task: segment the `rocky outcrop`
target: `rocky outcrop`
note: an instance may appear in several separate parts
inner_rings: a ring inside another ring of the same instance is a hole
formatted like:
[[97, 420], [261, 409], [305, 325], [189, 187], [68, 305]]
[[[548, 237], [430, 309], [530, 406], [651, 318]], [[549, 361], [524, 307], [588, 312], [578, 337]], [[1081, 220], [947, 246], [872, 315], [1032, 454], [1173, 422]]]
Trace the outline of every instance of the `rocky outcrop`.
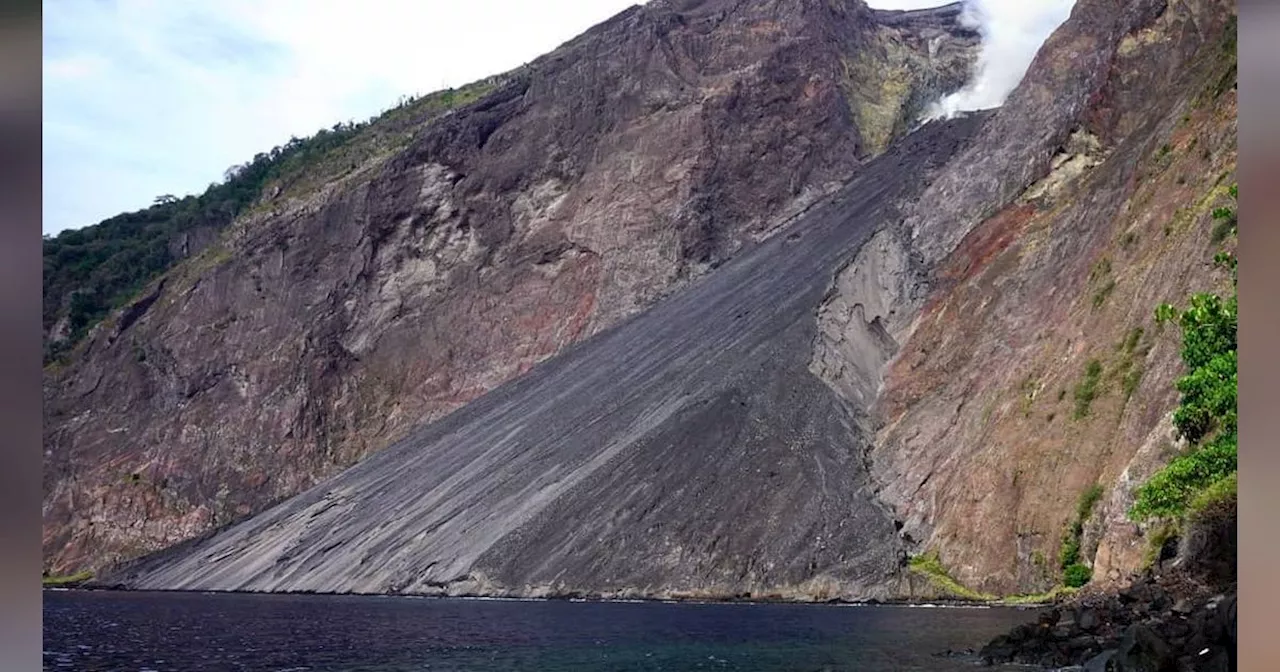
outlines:
[[[935, 552], [953, 579], [979, 592], [999, 595], [1044, 592], [1060, 582], [1059, 547], [1082, 495], [1096, 484], [1104, 489], [1103, 499], [1083, 525], [1082, 552], [1099, 583], [1124, 584], [1140, 566], [1149, 542], [1126, 515], [1134, 488], [1175, 454], [1166, 417], [1177, 401], [1173, 382], [1182, 371], [1176, 338], [1160, 332], [1152, 317], [1155, 305], [1229, 282], [1228, 275], [1207, 270], [1213, 257], [1211, 209], [1224, 203], [1235, 165], [1234, 37], [1228, 4], [1080, 1], [1069, 20], [1044, 45], [1019, 89], [914, 202], [900, 228], [882, 233], [880, 246], [867, 246], [836, 282], [837, 290], [823, 308], [824, 332], [837, 334], [819, 343], [814, 364], [831, 386], [853, 401], [873, 392], [849, 387], [842, 371], [876, 370], [876, 435], [868, 458], [881, 500], [892, 508], [911, 553]], [[896, 355], [884, 367], [863, 352], [867, 342], [885, 342]], [[1094, 360], [1100, 368], [1088, 392], [1081, 387]]]
[[657, 0], [610, 19], [536, 62], [491, 82], [484, 98], [431, 121], [416, 121], [412, 107], [379, 124], [420, 126], [410, 146], [331, 157], [338, 169], [269, 190], [261, 203], [197, 255], [172, 270], [149, 298], [101, 324], [66, 365], [46, 371], [44, 546], [47, 569], [57, 572], [96, 567], [159, 549], [259, 511], [324, 479], [430, 421], [443, 417], [573, 344], [635, 314], [774, 231], [842, 184], [907, 129], [927, 101], [964, 84], [979, 36], [958, 22], [959, 5], [885, 20], [858, 1], [776, 0], [682, 2]]

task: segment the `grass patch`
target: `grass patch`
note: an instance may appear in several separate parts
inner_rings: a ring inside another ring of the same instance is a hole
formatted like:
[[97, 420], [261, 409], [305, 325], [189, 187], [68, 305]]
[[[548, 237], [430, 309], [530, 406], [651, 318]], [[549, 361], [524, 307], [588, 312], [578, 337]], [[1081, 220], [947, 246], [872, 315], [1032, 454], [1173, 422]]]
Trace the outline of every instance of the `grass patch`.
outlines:
[[1032, 605], [1053, 603], [1069, 597], [1078, 592], [1078, 588], [1067, 586], [1056, 586], [1048, 591], [1041, 593], [1010, 596], [998, 599], [996, 603], [1006, 605]]
[[1092, 402], [1096, 399], [1103, 370], [1101, 362], [1097, 359], [1092, 359], [1087, 363], [1084, 376], [1079, 384], [1075, 387], [1074, 396], [1076, 404], [1073, 416], [1077, 421], [1089, 415]]
[[1092, 297], [1092, 305], [1095, 310], [1101, 307], [1115, 288], [1115, 280], [1111, 277], [1112, 265], [1111, 260], [1107, 257], [1103, 257], [1091, 268], [1088, 280], [1090, 285], [1100, 285], [1095, 291]]
[[1104, 491], [1100, 484], [1095, 484], [1082, 494], [1078, 503], [1077, 516], [1082, 521], [1086, 520], [1091, 516], [1093, 508], [1103, 495]]
[[997, 598], [993, 595], [976, 591], [965, 586], [954, 579], [942, 564], [936, 549], [913, 557], [909, 561], [909, 568], [914, 572], [928, 579], [933, 586], [960, 599], [976, 601], [991, 601]]
[[1090, 283], [1096, 282], [1104, 278], [1110, 274], [1112, 269], [1111, 262], [1108, 257], [1103, 257], [1091, 268], [1089, 278]]
[[1137, 390], [1145, 371], [1144, 366], [1138, 365], [1128, 371], [1123, 377], [1122, 384], [1124, 399], [1126, 403], [1131, 399], [1133, 395]]
[[45, 587], [68, 586], [83, 583], [93, 578], [93, 573], [89, 571], [83, 571], [75, 574], [46, 576], [42, 577], [42, 585]]
[[1115, 288], [1116, 284], [1115, 279], [1107, 279], [1109, 280], [1092, 295], [1092, 306], [1095, 310], [1101, 308], [1105, 303]]
[[1123, 392], [1123, 400], [1126, 405], [1136, 391], [1145, 372], [1144, 368], [1140, 360], [1145, 358], [1149, 352], [1150, 347], [1140, 347], [1145, 331], [1141, 326], [1132, 328], [1123, 340], [1115, 346], [1121, 353], [1121, 359], [1111, 374], [1120, 380]]

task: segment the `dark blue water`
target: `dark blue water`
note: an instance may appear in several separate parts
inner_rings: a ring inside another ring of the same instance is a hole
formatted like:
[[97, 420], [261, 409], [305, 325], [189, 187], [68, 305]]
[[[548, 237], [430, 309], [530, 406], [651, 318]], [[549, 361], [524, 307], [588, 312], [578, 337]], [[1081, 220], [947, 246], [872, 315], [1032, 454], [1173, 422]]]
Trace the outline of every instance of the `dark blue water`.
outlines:
[[950, 650], [975, 649], [1016, 624], [1034, 620], [1037, 612], [1024, 610], [793, 605], [538, 602], [390, 597], [45, 591], [44, 596], [44, 665], [46, 670], [195, 671], [199, 670], [346, 671], [453, 671], [526, 670], [549, 671], [795, 671], [976, 670], [976, 659], [935, 655]]

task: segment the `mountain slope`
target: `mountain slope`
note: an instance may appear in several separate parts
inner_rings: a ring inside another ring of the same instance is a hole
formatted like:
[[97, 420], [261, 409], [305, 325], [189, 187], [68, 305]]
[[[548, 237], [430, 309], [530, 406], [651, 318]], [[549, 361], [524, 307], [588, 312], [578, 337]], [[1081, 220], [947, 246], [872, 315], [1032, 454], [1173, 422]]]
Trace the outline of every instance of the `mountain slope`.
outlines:
[[439, 107], [412, 105], [317, 160], [307, 171], [265, 186], [263, 196], [201, 251], [147, 286], [136, 301], [106, 317], [62, 363], [45, 370], [45, 545], [46, 569], [57, 572], [99, 567], [144, 554], [250, 515], [345, 468], [424, 423], [445, 416], [559, 351], [646, 308], [777, 228], [843, 183], [908, 127], [927, 102], [962, 85], [974, 57], [978, 35], [959, 24], [959, 6], [908, 14], [873, 12], [860, 3], [807, 0], [657, 2], [617, 15], [536, 62], [491, 82], [480, 99], [439, 116]]
[[920, 184], [906, 177], [922, 175], [954, 151], [978, 121], [974, 118], [929, 127], [865, 168], [843, 191], [796, 222], [786, 233], [750, 249], [692, 287], [562, 355], [300, 496], [205, 541], [143, 561], [115, 579], [140, 588], [423, 593], [468, 591], [526, 595], [555, 594], [729, 595], [886, 596], [901, 562], [891, 517], [869, 495], [862, 458], [866, 435], [860, 416], [808, 370], [808, 347], [815, 335], [814, 313], [834, 273], [880, 223], [895, 216], [889, 205], [910, 197]]

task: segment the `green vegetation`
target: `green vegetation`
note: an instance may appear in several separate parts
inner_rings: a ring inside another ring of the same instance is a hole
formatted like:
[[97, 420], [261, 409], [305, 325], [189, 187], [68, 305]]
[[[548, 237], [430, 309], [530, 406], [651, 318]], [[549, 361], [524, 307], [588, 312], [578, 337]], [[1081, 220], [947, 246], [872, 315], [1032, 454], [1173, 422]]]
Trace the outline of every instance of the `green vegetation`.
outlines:
[[121, 214], [85, 228], [65, 231], [43, 240], [43, 326], [46, 333], [65, 316], [68, 328], [63, 339], [45, 339], [44, 363], [57, 361], [111, 311], [129, 303], [141, 290], [183, 258], [175, 249], [183, 233], [217, 234], [264, 197], [272, 186], [280, 188], [279, 197], [304, 192], [353, 170], [378, 153], [406, 144], [423, 121], [475, 100], [494, 88], [493, 79], [459, 89], [405, 99], [384, 114], [361, 123], [338, 123], [307, 138], [291, 138], [286, 144], [256, 155], [250, 162], [228, 168], [221, 183], [211, 184], [200, 196], [159, 195], [148, 209]]
[[[915, 573], [928, 579], [933, 586], [955, 598], [969, 601], [1008, 605], [1034, 605], [1052, 603], [1068, 597], [1077, 592], [1077, 587], [1060, 585], [1054, 587], [1046, 592], [1005, 596], [1001, 597], [969, 588], [955, 580], [942, 563], [936, 550], [932, 550], [909, 559], [909, 568]], [[1043, 554], [1037, 551], [1032, 556], [1032, 560], [1039, 566], [1043, 566], [1046, 562]]]
[[1074, 563], [1063, 569], [1063, 582], [1066, 587], [1077, 588], [1084, 586], [1092, 579], [1092, 570], [1086, 565], [1079, 563]]
[[1063, 573], [1063, 583], [1070, 588], [1077, 588], [1086, 584], [1091, 578], [1092, 573], [1090, 568], [1081, 562], [1080, 548], [1084, 527], [1090, 517], [1095, 506], [1104, 492], [1101, 485], [1095, 484], [1080, 495], [1075, 518], [1063, 536], [1058, 560]]
[[937, 551], [933, 550], [917, 556], [912, 557], [909, 561], [909, 569], [925, 577], [937, 588], [962, 599], [977, 601], [988, 601], [996, 599], [995, 596], [970, 589], [952, 578], [941, 562]]
[[1170, 524], [1164, 524], [1154, 529], [1149, 535], [1150, 542], [1144, 554], [1143, 563], [1143, 569], [1151, 567], [1155, 562], [1158, 557], [1161, 550], [1170, 538], [1174, 538], [1178, 536], [1178, 529], [1176, 525]]
[[1052, 603], [1068, 597], [1078, 592], [1078, 588], [1066, 586], [1056, 586], [1050, 590], [1042, 593], [1009, 596], [996, 600], [997, 604], [1012, 605], [1034, 605]]
[[203, 229], [221, 230], [260, 195], [266, 182], [278, 175], [283, 166], [304, 161], [348, 140], [362, 127], [338, 124], [331, 130], [323, 130], [307, 140], [293, 138], [285, 145], [257, 155], [252, 162], [228, 170], [223, 183], [211, 185], [202, 195], [179, 199], [168, 195], [158, 197], [149, 209], [118, 215], [88, 228], [65, 231], [56, 236], [43, 239], [43, 326], [48, 331], [64, 314], [68, 320], [68, 336], [60, 346], [45, 342], [45, 362], [53, 360], [67, 346], [79, 340], [111, 310], [124, 304], [179, 259], [169, 247], [178, 234]]
[[1218, 480], [1198, 494], [1188, 506], [1187, 513], [1189, 518], [1195, 518], [1221, 505], [1234, 505], [1237, 498], [1237, 492], [1238, 482], [1237, 473], [1233, 472], [1229, 475]]
[[[1214, 244], [1219, 244], [1226, 240], [1228, 237], [1236, 234], [1238, 226], [1236, 209], [1231, 207], [1217, 207], [1212, 212], [1212, 216], [1217, 222], [1212, 231], [1211, 235], [1211, 239]], [[1237, 189], [1234, 185], [1231, 189], [1232, 198], [1236, 197]]]
[[1094, 309], [1101, 308], [1114, 290], [1116, 283], [1114, 279], [1108, 279], [1106, 283], [1095, 292], [1092, 298], [1092, 305]]
[[[1220, 497], [1229, 488], [1237, 468], [1237, 258], [1225, 250], [1215, 255], [1215, 262], [1231, 272], [1233, 293], [1227, 299], [1211, 293], [1199, 293], [1191, 297], [1186, 308], [1180, 310], [1169, 304], [1160, 305], [1156, 311], [1157, 322], [1174, 321], [1182, 330], [1182, 358], [1188, 372], [1175, 385], [1182, 395], [1181, 402], [1174, 415], [1174, 423], [1179, 433], [1189, 444], [1188, 452], [1176, 458], [1139, 488], [1129, 516], [1137, 522], [1153, 518], [1179, 519], [1187, 513], [1190, 505], [1204, 497]], [[1237, 188], [1233, 185], [1228, 193], [1234, 200], [1237, 196]], [[1231, 219], [1236, 218], [1232, 207]]]
[[93, 573], [88, 571], [83, 571], [78, 573], [70, 575], [46, 575], [42, 577], [42, 585], [46, 587], [69, 586], [83, 583], [93, 578]]
[[[908, 565], [912, 571], [928, 579], [933, 586], [957, 598], [970, 601], [1012, 605], [1028, 605], [1052, 603], [1076, 593], [1077, 588], [1068, 586], [1057, 586], [1048, 591], [1042, 593], [1015, 595], [1000, 597], [968, 588], [954, 579], [941, 562], [937, 551], [933, 550], [911, 558]], [[1037, 552], [1033, 557], [1033, 561], [1044, 562], [1044, 555]]]
[[1109, 257], [1104, 257], [1092, 267], [1088, 280], [1090, 285], [1101, 284], [1095, 291], [1092, 298], [1092, 305], [1095, 310], [1102, 306], [1115, 288], [1116, 284], [1115, 280], [1111, 275], [1112, 266]]
[[1089, 415], [1091, 404], [1098, 394], [1098, 388], [1103, 370], [1101, 362], [1095, 358], [1087, 363], [1083, 379], [1075, 388], [1074, 393], [1076, 404], [1073, 416], [1077, 421]]
[[1030, 417], [1032, 406], [1039, 391], [1040, 386], [1035, 376], [1029, 375], [1020, 386], [1022, 394], [1021, 404], [1023, 416]]
[[1132, 328], [1116, 347], [1121, 353], [1120, 359], [1113, 370], [1111, 375], [1119, 379], [1122, 387], [1124, 404], [1127, 404], [1137, 389], [1145, 372], [1142, 362], [1149, 352], [1151, 346], [1140, 347], [1145, 331], [1141, 326]]
[[1089, 283], [1093, 283], [1104, 278], [1110, 274], [1111, 270], [1111, 263], [1109, 257], [1104, 257], [1091, 268], [1089, 279]]

